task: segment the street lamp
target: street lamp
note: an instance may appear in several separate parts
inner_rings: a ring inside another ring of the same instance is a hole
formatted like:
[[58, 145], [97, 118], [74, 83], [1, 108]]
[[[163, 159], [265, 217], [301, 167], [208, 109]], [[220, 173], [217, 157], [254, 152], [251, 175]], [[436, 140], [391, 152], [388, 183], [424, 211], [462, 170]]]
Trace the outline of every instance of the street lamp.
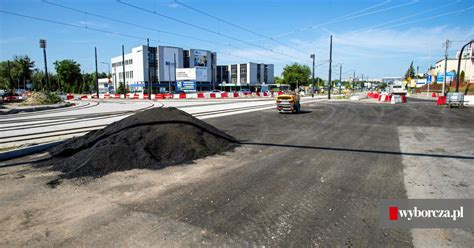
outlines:
[[49, 80], [47, 68], [47, 64], [46, 47], [46, 40], [42, 39], [40, 39], [39, 44], [40, 44], [40, 48], [43, 48], [44, 59], [45, 73], [46, 84], [47, 84], [49, 89], [47, 90], [51, 91], [51, 85], [49, 84]]

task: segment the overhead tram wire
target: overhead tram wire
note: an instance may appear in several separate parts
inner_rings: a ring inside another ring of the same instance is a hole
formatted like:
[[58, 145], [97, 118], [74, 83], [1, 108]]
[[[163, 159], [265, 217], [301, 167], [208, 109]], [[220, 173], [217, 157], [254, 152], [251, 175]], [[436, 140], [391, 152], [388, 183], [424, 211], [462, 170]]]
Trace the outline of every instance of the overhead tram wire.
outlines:
[[437, 7], [426, 10], [409, 15], [379, 24], [357, 30], [351, 31], [350, 33], [354, 34], [363, 32], [370, 31], [377, 29], [377, 28], [385, 26], [385, 25], [394, 23], [407, 19], [437, 10], [445, 8], [452, 5], [458, 4], [461, 1], [459, 0], [451, 3], [450, 3]]
[[175, 18], [158, 12], [149, 10], [142, 7], [125, 2], [121, 0], [115, 0], [119, 3], [123, 5], [143, 11], [152, 14], [166, 18], [182, 24], [184, 24], [198, 29], [224, 37], [230, 39], [249, 45], [281, 55], [301, 61], [307, 62], [308, 59], [305, 60], [294, 56], [276, 51], [272, 49], [269, 49], [265, 47], [251, 43], [241, 39], [219, 32], [217, 32], [208, 28], [204, 27]]
[[[51, 23], [64, 26], [82, 29], [90, 30], [107, 34], [116, 35], [125, 37], [130, 38], [146, 41], [146, 37], [137, 36], [124, 33], [114, 32], [109, 31], [90, 27], [73, 24], [47, 19], [39, 17], [30, 16], [22, 14], [7, 11], [1, 10], [0, 9], [0, 13], [3, 13], [11, 15], [25, 18], [40, 21]], [[174, 43], [167, 42], [159, 39], [150, 39], [151, 41], [155, 41], [161, 43], [175, 46], [188, 47], [185, 45]], [[223, 52], [218, 52], [220, 53], [238, 58], [251, 59], [229, 53]]]
[[[376, 8], [391, 2], [391, 0], [387, 0], [387, 1], [374, 5], [368, 7], [351, 13], [338, 17], [328, 22], [335, 21], [349, 17], [362, 12], [365, 11]], [[276, 35], [272, 36], [272, 38], [282, 37], [285, 36], [309, 29], [313, 28], [315, 25], [303, 28], [301, 28], [296, 30], [290, 31]], [[326, 25], [327, 21], [326, 23], [320, 24], [318, 25]]]
[[[418, 0], [412, 0], [412, 1], [405, 3], [373, 11], [357, 15], [352, 14], [337, 18], [324, 23], [307, 27], [284, 33], [273, 36], [274, 37], [281, 37], [289, 35], [298, 32], [305, 31], [305, 30], [318, 28], [326, 25], [333, 24], [345, 21], [350, 20], [361, 17], [378, 13], [405, 6], [413, 4], [418, 2]], [[380, 5], [385, 4], [385, 2], [377, 5]], [[367, 9], [371, 9], [373, 8], [369, 8]], [[363, 11], [361, 10], [362, 11], [357, 11], [359, 12]]]
[[215, 19], [219, 21], [229, 25], [240, 29], [263, 38], [271, 40], [281, 45], [294, 50], [300, 52], [304, 54], [307, 54], [308, 52], [288, 45], [283, 42], [261, 34], [237, 24], [233, 23], [230, 22], [218, 17], [201, 10], [191, 6], [183, 3], [177, 0], [173, 1], [182, 6], [194, 11]]
[[[135, 23], [124, 21], [117, 19], [112, 18], [80, 9], [74, 8], [60, 4], [54, 3], [47, 0], [43, 0], [44, 3], [61, 8], [81, 13], [88, 15], [97, 17], [116, 22], [121, 23], [132, 26], [150, 30], [179, 37], [183, 37], [185, 38], [192, 39], [216, 45], [227, 46], [237, 49], [242, 50], [242, 48], [236, 46], [229, 43], [221, 43], [214, 41], [203, 39], [171, 32], [150, 27]], [[259, 53], [255, 55], [262, 56], [266, 56]], [[279, 59], [279, 58], [271, 56], [274, 59]], [[253, 51], [248, 53], [254, 53]], [[230, 55], [235, 56], [236, 55]]]

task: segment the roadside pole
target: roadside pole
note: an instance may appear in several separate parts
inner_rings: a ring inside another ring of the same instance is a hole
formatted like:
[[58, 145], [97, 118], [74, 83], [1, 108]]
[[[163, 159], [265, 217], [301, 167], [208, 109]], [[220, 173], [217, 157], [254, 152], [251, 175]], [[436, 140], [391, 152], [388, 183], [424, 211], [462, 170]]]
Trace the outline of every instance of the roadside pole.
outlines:
[[355, 94], [355, 69], [353, 73], [352, 84], [352, 89], [354, 96]]
[[48, 87], [48, 91], [51, 92], [51, 86], [49, 82], [49, 78], [48, 74], [47, 65], [46, 46], [46, 40], [42, 39], [40, 39], [40, 48], [43, 48], [44, 61], [45, 71], [45, 78], [46, 82], [45, 82]]
[[174, 53], [174, 76], [175, 86], [175, 90], [177, 89], [176, 85], [177, 87], [176, 71], [176, 53]]
[[340, 64], [340, 70], [339, 85], [339, 94], [341, 94], [341, 90], [342, 80], [342, 64]]
[[123, 87], [122, 89], [124, 94], [128, 93], [127, 92], [126, 88], [125, 71], [125, 64], [124, 60], [125, 62], [124, 51], [124, 45], [122, 45], [122, 67], [123, 73], [122, 77], [123, 81]]
[[98, 70], [97, 53], [97, 49], [95, 46], [95, 73], [96, 87], [97, 91], [96, 94], [98, 100], [99, 98], [99, 85], [98, 74]]
[[330, 53], [329, 64], [329, 68], [328, 85], [328, 99], [331, 99], [332, 81], [331, 82], [332, 67], [331, 69], [332, 65], [332, 34], [330, 37]]
[[447, 67], [448, 53], [448, 49], [450, 45], [450, 41], [449, 40], [446, 40], [446, 42], [442, 44], [445, 48], [445, 60], [444, 73], [442, 89], [442, 96], [445, 96], [445, 87], [447, 79]]
[[148, 99], [151, 100], [152, 90], [151, 69], [150, 71], [150, 53], [149, 42], [149, 38], [147, 38], [147, 52], [148, 70]]
[[315, 70], [315, 54], [311, 54], [310, 57], [311, 58], [313, 59], [312, 70], [312, 86], [313, 84], [312, 91], [312, 96], [314, 99], [314, 92], [315, 84], [314, 80]]

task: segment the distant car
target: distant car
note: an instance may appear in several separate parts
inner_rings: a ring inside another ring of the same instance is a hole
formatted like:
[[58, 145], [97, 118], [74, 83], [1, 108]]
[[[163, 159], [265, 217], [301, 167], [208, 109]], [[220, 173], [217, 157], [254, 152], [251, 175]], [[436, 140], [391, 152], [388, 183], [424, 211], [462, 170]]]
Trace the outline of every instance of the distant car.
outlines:
[[184, 94], [187, 92], [180, 90], [178, 90], [171, 93], [175, 94]]
[[224, 91], [217, 90], [214, 90], [210, 91], [210, 93], [224, 93]]
[[243, 89], [237, 92], [245, 94], [250, 94], [253, 93], [249, 90]]
[[22, 97], [18, 94], [10, 92], [6, 92], [8, 93], [3, 94], [2, 98], [3, 102], [13, 102], [22, 100]]

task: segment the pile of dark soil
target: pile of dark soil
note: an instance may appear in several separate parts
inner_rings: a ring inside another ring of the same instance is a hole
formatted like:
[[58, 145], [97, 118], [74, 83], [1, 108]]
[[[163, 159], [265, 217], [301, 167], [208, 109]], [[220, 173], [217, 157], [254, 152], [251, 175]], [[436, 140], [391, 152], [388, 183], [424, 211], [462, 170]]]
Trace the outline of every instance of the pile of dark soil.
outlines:
[[197, 159], [231, 150], [237, 143], [233, 137], [202, 121], [176, 108], [154, 108], [136, 114], [114, 123], [101, 130], [89, 133], [84, 136], [72, 139], [65, 143], [53, 148], [49, 152], [53, 158], [41, 164], [63, 172], [61, 178], [96, 177], [100, 177], [111, 172], [140, 168], [159, 169], [167, 166], [190, 162]]

